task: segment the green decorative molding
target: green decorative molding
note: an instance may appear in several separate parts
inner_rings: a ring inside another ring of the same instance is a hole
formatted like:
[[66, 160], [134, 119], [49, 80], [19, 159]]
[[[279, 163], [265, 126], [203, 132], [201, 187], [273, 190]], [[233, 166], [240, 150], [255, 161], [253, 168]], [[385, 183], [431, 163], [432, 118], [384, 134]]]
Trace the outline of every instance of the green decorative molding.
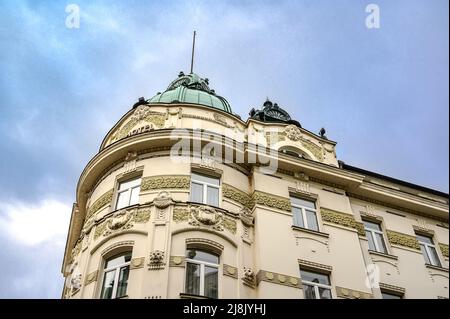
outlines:
[[443, 244], [444, 243], [439, 243], [439, 246], [443, 256], [448, 257], [449, 257], [449, 245]]
[[173, 213], [173, 221], [177, 223], [183, 222], [187, 222], [189, 219], [190, 212], [189, 209], [183, 208], [174, 208]]
[[414, 249], [420, 250], [420, 245], [416, 237], [409, 235], [389, 230], [387, 230], [387, 233], [388, 239], [391, 244], [398, 245]]
[[141, 208], [134, 212], [133, 221], [137, 223], [145, 223], [149, 220], [151, 215], [151, 211], [150, 208]]
[[236, 220], [229, 217], [224, 217], [223, 221], [222, 222], [222, 226], [233, 234], [236, 234], [237, 224], [236, 225]]
[[250, 195], [230, 185], [224, 183], [222, 186], [222, 194], [224, 198], [227, 198], [237, 202], [244, 206], [248, 208], [251, 208], [252, 204], [252, 200]]
[[113, 195], [113, 189], [111, 189], [99, 197], [88, 209], [86, 217], [86, 220], [93, 215], [104, 206], [111, 203]]
[[263, 192], [259, 191], [255, 191], [253, 194], [253, 200], [255, 204], [263, 205], [265, 206], [291, 212], [291, 204], [289, 199], [287, 198], [282, 197]]
[[141, 191], [155, 190], [160, 189], [190, 189], [190, 175], [161, 175], [159, 176], [143, 177], [141, 185]]
[[321, 208], [321, 213], [322, 219], [323, 221], [332, 223], [356, 229], [357, 230], [359, 235], [364, 236], [365, 236], [365, 234], [364, 225], [361, 223], [356, 221], [353, 215], [335, 211], [327, 208]]

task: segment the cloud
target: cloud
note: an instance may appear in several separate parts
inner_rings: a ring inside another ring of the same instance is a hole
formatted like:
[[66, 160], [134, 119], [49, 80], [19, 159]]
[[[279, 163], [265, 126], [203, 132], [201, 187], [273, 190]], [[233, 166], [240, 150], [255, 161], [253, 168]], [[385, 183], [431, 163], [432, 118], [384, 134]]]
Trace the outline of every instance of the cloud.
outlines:
[[71, 209], [67, 204], [53, 199], [47, 199], [35, 205], [18, 202], [4, 203], [0, 209], [0, 230], [8, 235], [12, 240], [19, 244], [30, 246], [34, 246], [51, 241], [53, 245], [64, 246], [67, 232]]

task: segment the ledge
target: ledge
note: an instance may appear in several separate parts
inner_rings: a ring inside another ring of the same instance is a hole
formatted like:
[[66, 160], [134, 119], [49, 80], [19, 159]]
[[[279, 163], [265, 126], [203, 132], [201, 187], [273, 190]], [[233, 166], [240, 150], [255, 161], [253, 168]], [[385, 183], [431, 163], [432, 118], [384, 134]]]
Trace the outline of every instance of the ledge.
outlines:
[[442, 267], [438, 266], [436, 266], [429, 264], [425, 264], [426, 268], [432, 269], [444, 272], [449, 273], [449, 269], [447, 268]]
[[181, 293], [179, 295], [181, 300], [182, 299], [214, 299], [212, 298], [200, 295], [191, 294], [185, 293]]
[[384, 257], [395, 260], [398, 260], [398, 256], [384, 253], [378, 252], [379, 251], [368, 250], [369, 254], [379, 256]]
[[329, 238], [329, 234], [328, 233], [324, 233], [319, 231], [312, 230], [305, 228], [293, 225], [291, 227], [293, 230], [307, 233], [315, 235], [326, 238]]

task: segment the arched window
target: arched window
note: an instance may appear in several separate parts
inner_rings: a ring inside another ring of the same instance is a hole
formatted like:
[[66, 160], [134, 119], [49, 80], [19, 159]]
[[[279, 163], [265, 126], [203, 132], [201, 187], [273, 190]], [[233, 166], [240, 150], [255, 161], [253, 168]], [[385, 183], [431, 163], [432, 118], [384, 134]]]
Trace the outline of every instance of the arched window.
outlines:
[[185, 293], [190, 294], [199, 295], [211, 298], [218, 298], [218, 278], [219, 256], [213, 253], [198, 249], [188, 249], [186, 256], [186, 274]]
[[106, 260], [103, 275], [102, 289], [100, 297], [102, 299], [109, 299], [120, 298], [126, 296], [129, 273], [130, 262], [131, 258], [131, 252], [127, 252], [114, 256]]
[[279, 148], [279, 152], [280, 152], [287, 155], [299, 158], [305, 158], [310, 159], [310, 157], [304, 152], [296, 148], [288, 146], [287, 146]]

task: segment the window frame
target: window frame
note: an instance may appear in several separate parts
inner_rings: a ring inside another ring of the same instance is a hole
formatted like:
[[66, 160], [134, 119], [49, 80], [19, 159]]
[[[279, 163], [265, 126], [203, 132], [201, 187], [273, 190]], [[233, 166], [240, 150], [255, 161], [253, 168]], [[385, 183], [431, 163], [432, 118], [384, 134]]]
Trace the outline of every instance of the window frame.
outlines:
[[[319, 288], [323, 288], [329, 290], [331, 298], [329, 299], [333, 299], [333, 295], [332, 290], [333, 289], [331, 281], [330, 275], [331, 274], [322, 272], [312, 269], [302, 269], [300, 266], [300, 274], [301, 278], [302, 286], [304, 285], [313, 286], [316, 299], [323, 299], [321, 298], [320, 297]], [[312, 272], [313, 273], [322, 275], [327, 276], [328, 280], [330, 284], [328, 285], [313, 282], [305, 280], [302, 277], [302, 271]], [[305, 297], [305, 292], [304, 295]], [[303, 298], [306, 299], [308, 298]]]
[[[124, 179], [118, 180], [117, 182], [115, 200], [115, 210], [123, 209], [124, 208], [135, 205], [139, 204], [139, 199], [140, 189], [142, 185], [142, 176], [137, 176], [131, 177]], [[128, 204], [124, 206], [120, 207], [118, 206], [119, 202], [120, 194], [124, 193], [125, 192], [129, 192], [128, 199]], [[135, 180], [139, 180], [139, 184], [136, 186], [134, 186], [121, 190], [120, 189], [121, 184], [127, 183]], [[131, 204], [131, 198], [132, 190], [137, 189], [135, 188], [139, 188], [138, 197], [138, 199], [136, 203]]]
[[219, 298], [219, 285], [220, 261], [221, 259], [219, 255], [211, 251], [195, 248], [187, 248], [186, 251], [193, 250], [197, 251], [201, 251], [208, 254], [217, 256], [219, 262], [216, 264], [209, 262], [191, 259], [185, 256], [185, 261], [186, 263], [184, 280], [185, 288], [184, 290], [186, 294], [193, 294], [187, 291], [187, 286], [186, 284], [188, 268], [188, 263], [195, 264], [200, 266], [200, 272], [199, 277], [200, 275], [199, 286], [199, 296], [215, 299], [214, 297], [206, 296], [205, 293], [205, 288], [204, 284], [205, 278], [205, 266], [217, 269], [217, 298]]
[[[192, 173], [191, 171], [190, 182], [190, 201], [196, 203], [212, 206], [219, 207], [220, 205], [220, 190], [221, 188], [220, 177], [204, 174], [193, 171]], [[207, 202], [208, 188], [209, 187], [211, 187], [217, 189], [218, 195], [218, 200], [217, 205], [210, 204]], [[193, 186], [192, 188], [193, 183], [197, 184], [202, 186], [202, 202], [194, 202], [193, 199]], [[205, 181], [202, 181], [195, 179], [194, 175], [198, 175], [213, 179], [215, 179], [218, 181], [218, 185], [213, 184]]]
[[[112, 299], [122, 298], [128, 294], [116, 298], [117, 294], [120, 274], [120, 271], [124, 268], [129, 267], [127, 268], [130, 275], [130, 268], [132, 256], [132, 251], [126, 251], [124, 252], [118, 253], [107, 258], [104, 258], [104, 261], [102, 273], [102, 278], [100, 286], [100, 299], [105, 299], [107, 298], [102, 298], [103, 293], [106, 274], [111, 271], [115, 271], [114, 278], [114, 282], [112, 290], [111, 298], [107, 299]], [[112, 267], [106, 268], [108, 261], [124, 256], [130, 254], [130, 260], [128, 261]], [[128, 281], [127, 283], [126, 291], [128, 288]]]
[[[442, 264], [439, 257], [438, 251], [433, 239], [433, 236], [429, 234], [418, 233], [416, 232], [415, 234], [420, 246], [424, 246], [425, 252], [430, 263], [427, 263], [427, 260], [423, 254], [424, 253], [421, 248], [421, 251], [423, 256], [426, 264], [437, 267], [442, 267]], [[431, 244], [420, 241], [419, 236], [425, 237], [428, 238], [431, 242]], [[433, 254], [430, 253], [430, 247], [432, 247], [436, 253], [437, 263], [434, 263], [434, 258]]]
[[[369, 245], [369, 250], [388, 255], [389, 253], [388, 247], [387, 243], [382, 224], [382, 221], [378, 220], [365, 219], [363, 218], [362, 220], [364, 225], [364, 229], [366, 233], [366, 237], [368, 237], [367, 232], [370, 232], [371, 237], [372, 235], [372, 240], [374, 244], [376, 250], [372, 250]], [[379, 244], [375, 235], [376, 234], [380, 234], [383, 241], [385, 249], [385, 251], [380, 250]], [[366, 227], [366, 222], [368, 223], [377, 224], [381, 230], [377, 230]], [[367, 239], [368, 241], [369, 243], [369, 239]]]
[[[292, 212], [293, 216], [292, 217], [293, 226], [308, 230], [320, 232], [321, 228], [319, 222], [319, 218], [317, 204], [317, 199], [311, 198], [306, 198], [294, 196], [291, 195], [290, 198], [291, 207], [296, 208], [301, 210], [301, 216], [303, 223], [304, 226], [295, 225], [294, 222], [294, 212]], [[312, 212], [316, 215], [315, 216], [317, 227], [317, 229], [313, 229], [309, 227], [307, 218], [306, 213], [307, 210]], [[293, 198], [308, 201], [314, 204], [314, 209], [312, 208], [296, 204], [293, 203]]]

